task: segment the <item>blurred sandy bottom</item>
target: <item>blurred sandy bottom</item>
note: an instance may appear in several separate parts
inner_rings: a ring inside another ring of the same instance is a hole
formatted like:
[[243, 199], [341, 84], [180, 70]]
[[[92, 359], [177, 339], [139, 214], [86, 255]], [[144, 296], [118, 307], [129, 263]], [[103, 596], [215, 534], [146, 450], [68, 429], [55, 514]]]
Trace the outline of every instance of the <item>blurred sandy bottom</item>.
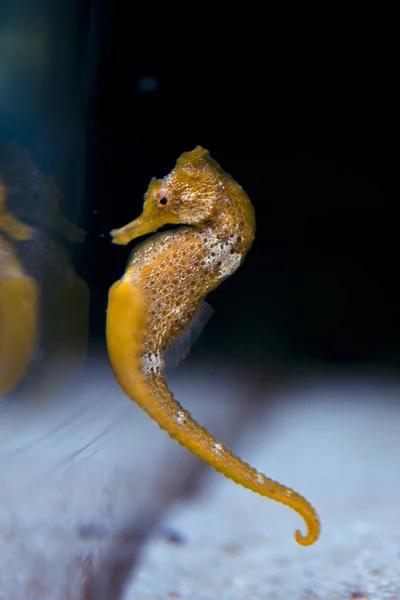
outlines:
[[85, 376], [66, 395], [36, 411], [34, 397], [0, 404], [1, 467], [0, 512], [0, 600], [167, 600], [171, 598], [190, 600], [252, 600], [361, 598], [400, 599], [400, 473], [398, 465], [400, 446], [400, 403], [398, 382], [380, 377], [332, 374], [301, 377], [273, 385], [234, 365], [184, 365], [170, 380], [177, 398], [219, 438], [259, 470], [304, 494], [318, 510], [324, 528], [319, 542], [309, 549], [295, 545], [293, 530], [304, 524], [288, 509], [244, 490], [209, 470], [170, 439], [118, 389], [106, 361], [92, 360]]

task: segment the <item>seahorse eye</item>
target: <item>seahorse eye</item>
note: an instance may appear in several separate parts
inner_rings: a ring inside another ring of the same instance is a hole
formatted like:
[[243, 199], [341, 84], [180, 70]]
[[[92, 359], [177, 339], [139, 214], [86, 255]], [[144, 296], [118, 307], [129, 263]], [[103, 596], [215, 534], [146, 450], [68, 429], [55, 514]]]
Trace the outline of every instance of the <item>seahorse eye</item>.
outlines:
[[165, 197], [164, 197], [160, 199], [159, 203], [162, 205], [166, 205], [168, 203], [168, 199]]

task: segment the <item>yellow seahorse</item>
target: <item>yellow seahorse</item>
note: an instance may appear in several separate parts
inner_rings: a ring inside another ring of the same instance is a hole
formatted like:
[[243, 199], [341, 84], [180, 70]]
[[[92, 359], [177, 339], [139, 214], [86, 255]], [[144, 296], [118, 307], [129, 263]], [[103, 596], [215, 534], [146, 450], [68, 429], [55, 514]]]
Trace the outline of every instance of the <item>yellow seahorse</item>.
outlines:
[[[36, 366], [35, 377], [29, 381], [29, 391], [35, 399], [31, 409], [36, 411], [42, 399], [52, 398], [66, 387], [75, 376], [82, 364], [86, 355], [87, 329], [90, 296], [87, 284], [76, 275], [74, 267], [62, 242], [43, 231], [43, 226], [55, 230], [72, 243], [83, 242], [85, 231], [68, 220], [61, 212], [59, 206], [61, 194], [53, 178], [43, 174], [28, 150], [15, 143], [7, 143], [0, 154], [0, 399], [17, 387], [30, 368], [40, 339], [40, 353], [46, 359], [42, 370]], [[26, 224], [23, 219], [35, 220], [35, 227]], [[33, 270], [34, 275], [29, 277], [28, 272]]]
[[318, 517], [307, 500], [294, 491], [266, 477], [234, 455], [200, 426], [174, 398], [167, 386], [163, 373], [171, 358], [175, 361], [185, 354], [192, 339], [206, 322], [210, 310], [203, 298], [239, 267], [252, 244], [255, 234], [255, 219], [253, 207], [246, 193], [210, 156], [208, 151], [198, 146], [193, 151], [182, 154], [172, 172], [161, 180], [152, 179], [147, 192], [142, 215], [126, 226], [111, 232], [114, 243], [125, 245], [135, 238], [155, 231], [166, 224], [181, 224], [186, 226], [154, 235], [137, 247], [131, 256], [125, 274], [110, 288], [107, 315], [107, 340], [109, 356], [115, 375], [126, 394], [135, 401], [173, 438], [227, 477], [253, 491], [288, 506], [298, 512], [305, 520], [308, 530], [305, 537], [297, 530], [294, 539], [303, 546], [312, 545], [319, 536], [320, 528]]

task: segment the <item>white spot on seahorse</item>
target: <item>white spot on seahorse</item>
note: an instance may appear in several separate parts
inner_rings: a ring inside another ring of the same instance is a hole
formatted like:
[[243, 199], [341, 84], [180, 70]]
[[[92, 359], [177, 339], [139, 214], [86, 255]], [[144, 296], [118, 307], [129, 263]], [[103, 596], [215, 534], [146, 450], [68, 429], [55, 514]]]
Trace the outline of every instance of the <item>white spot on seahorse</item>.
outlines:
[[153, 354], [154, 353], [147, 354], [143, 356], [143, 363], [142, 372], [146, 375], [158, 373], [163, 370], [165, 365], [160, 353], [158, 352]]
[[176, 420], [178, 424], [182, 424], [184, 422], [185, 418], [185, 413], [182, 411], [178, 411], [177, 414]]
[[220, 268], [219, 272], [221, 277], [228, 277], [236, 271], [240, 265], [242, 256], [238, 253], [234, 253], [226, 256], [223, 261]]
[[256, 477], [256, 478], [258, 482], [258, 483], [263, 484], [264, 482], [264, 476], [262, 474], [258, 473]]
[[217, 452], [218, 453], [222, 452], [223, 450], [224, 449], [222, 444], [220, 443], [215, 443], [214, 446], [214, 448]]

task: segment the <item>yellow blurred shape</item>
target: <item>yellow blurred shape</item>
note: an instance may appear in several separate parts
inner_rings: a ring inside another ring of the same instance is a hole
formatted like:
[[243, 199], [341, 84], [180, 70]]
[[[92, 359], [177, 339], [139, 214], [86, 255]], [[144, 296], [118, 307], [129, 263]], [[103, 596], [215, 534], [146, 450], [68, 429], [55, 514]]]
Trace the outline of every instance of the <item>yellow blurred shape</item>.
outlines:
[[38, 326], [38, 315], [39, 291], [34, 279], [25, 275], [11, 245], [0, 234], [0, 398], [15, 387], [27, 370], [34, 352], [37, 338]]

